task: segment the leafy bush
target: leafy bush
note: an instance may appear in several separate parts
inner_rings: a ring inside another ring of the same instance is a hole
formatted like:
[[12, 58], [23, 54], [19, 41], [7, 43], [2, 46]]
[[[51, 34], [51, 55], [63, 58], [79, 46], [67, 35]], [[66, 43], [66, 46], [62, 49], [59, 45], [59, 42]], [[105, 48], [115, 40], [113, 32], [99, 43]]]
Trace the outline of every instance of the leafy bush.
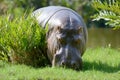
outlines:
[[46, 64], [43, 62], [47, 61], [45, 55], [46, 55], [45, 48], [46, 50], [45, 34], [46, 30], [41, 28], [36, 22], [33, 18], [31, 18], [29, 14], [27, 17], [25, 13], [24, 15], [19, 18], [19, 17], [13, 19], [12, 20], [10, 15], [5, 16], [1, 16], [0, 19], [0, 58], [3, 60], [10, 61], [14, 63], [22, 63], [34, 66], [42, 66]]
[[98, 20], [103, 19], [107, 21], [106, 24], [106, 25], [110, 25], [111, 26], [115, 28], [113, 29], [120, 28], [120, 5], [119, 7], [120, 3], [118, 0], [114, 0], [104, 1], [102, 3], [102, 0], [93, 0], [92, 6], [100, 13], [98, 13], [93, 16], [94, 19], [92, 20]]

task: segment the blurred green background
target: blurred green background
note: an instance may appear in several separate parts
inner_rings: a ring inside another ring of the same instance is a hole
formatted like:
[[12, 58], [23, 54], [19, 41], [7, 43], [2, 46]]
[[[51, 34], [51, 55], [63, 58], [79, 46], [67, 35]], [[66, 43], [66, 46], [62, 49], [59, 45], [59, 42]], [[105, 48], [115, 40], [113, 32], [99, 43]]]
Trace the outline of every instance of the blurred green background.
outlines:
[[85, 22], [86, 22], [88, 28], [89, 27], [93, 27], [91, 26], [98, 27], [106, 27], [104, 24], [104, 20], [102, 20], [99, 22], [95, 22], [91, 21], [90, 15], [91, 16], [97, 11], [91, 6], [91, 2], [93, 1], [89, 0], [0, 0], [0, 15], [3, 15], [7, 13], [11, 13], [12, 16], [17, 16], [22, 14], [26, 11], [28, 11], [32, 9], [34, 9], [34, 10], [42, 7], [55, 5], [60, 6], [65, 6], [71, 8], [77, 12], [83, 17]]

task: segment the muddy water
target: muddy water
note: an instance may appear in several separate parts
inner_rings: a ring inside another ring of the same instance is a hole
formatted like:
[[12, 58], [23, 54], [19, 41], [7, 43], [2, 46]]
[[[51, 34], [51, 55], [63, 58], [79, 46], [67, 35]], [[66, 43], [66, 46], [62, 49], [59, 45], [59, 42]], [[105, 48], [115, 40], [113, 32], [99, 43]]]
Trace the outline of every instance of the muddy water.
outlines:
[[96, 47], [107, 47], [108, 46], [114, 48], [120, 48], [120, 29], [118, 30], [114, 30], [111, 28], [89, 28], [88, 31], [88, 40], [87, 47], [95, 48]]

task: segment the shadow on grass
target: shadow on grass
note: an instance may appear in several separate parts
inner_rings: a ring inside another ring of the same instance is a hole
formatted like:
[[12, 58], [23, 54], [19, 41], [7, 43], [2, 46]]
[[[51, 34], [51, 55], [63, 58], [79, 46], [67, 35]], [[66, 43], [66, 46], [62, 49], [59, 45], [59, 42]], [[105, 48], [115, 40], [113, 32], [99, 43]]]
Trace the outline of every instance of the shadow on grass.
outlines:
[[115, 67], [109, 65], [101, 62], [90, 62], [84, 61], [83, 71], [90, 70], [94, 70], [106, 72], [108, 73], [112, 73], [120, 71], [120, 64], [119, 66], [115, 66]]

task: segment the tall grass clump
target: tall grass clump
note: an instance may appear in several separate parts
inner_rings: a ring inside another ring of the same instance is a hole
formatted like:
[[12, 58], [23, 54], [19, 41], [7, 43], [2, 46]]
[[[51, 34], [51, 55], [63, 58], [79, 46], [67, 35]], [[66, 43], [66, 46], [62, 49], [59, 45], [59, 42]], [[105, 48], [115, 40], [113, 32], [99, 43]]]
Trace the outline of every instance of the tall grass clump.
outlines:
[[24, 16], [18, 17], [11, 19], [11, 17], [10, 15], [4, 16], [0, 16], [0, 59], [6, 61], [10, 61], [14, 63], [22, 63], [34, 66], [42, 66], [46, 64], [44, 62], [44, 64], [41, 62], [46, 61], [44, 56], [45, 54], [46, 45], [45, 38], [45, 34], [46, 30], [42, 29], [36, 22], [35, 19], [31, 18], [30, 13], [27, 17], [26, 14], [22, 15]]

